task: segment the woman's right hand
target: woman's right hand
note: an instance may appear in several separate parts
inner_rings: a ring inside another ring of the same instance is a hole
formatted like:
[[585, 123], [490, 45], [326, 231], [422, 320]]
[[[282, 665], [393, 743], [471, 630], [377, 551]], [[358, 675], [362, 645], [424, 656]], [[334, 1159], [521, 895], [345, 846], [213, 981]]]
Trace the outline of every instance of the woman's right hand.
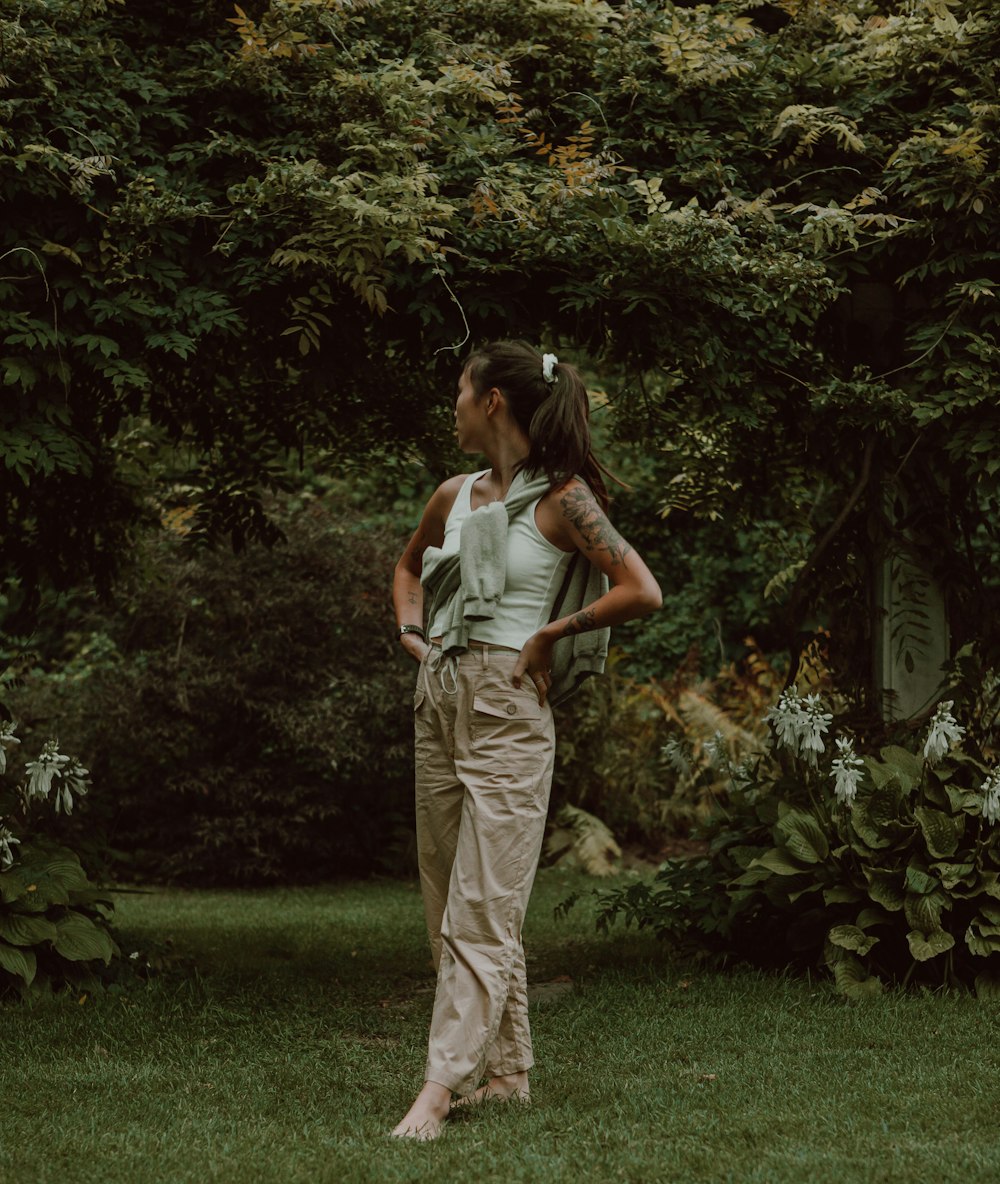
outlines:
[[430, 646], [419, 634], [414, 632], [401, 635], [400, 641], [403, 647], [412, 658], [419, 663], [422, 662], [429, 651]]

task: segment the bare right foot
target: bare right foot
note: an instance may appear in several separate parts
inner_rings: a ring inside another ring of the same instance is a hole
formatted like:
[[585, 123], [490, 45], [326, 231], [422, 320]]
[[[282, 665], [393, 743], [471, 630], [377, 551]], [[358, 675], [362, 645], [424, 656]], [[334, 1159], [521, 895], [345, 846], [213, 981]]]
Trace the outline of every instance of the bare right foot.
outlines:
[[503, 1101], [516, 1101], [526, 1104], [530, 1104], [530, 1092], [527, 1070], [522, 1072], [494, 1077], [470, 1095], [457, 1099], [453, 1104], [453, 1109], [473, 1105], [492, 1100]]
[[441, 1125], [448, 1114], [451, 1095], [450, 1090], [434, 1082], [426, 1082], [408, 1112], [391, 1133], [393, 1137], [413, 1139], [419, 1141], [428, 1141], [437, 1138], [441, 1132]]

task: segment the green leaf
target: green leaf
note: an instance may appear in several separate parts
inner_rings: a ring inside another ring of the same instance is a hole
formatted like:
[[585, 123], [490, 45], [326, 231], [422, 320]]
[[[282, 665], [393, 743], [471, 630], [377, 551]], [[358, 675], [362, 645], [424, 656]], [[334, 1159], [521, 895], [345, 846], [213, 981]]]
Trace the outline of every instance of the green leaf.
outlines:
[[942, 929], [936, 929], [926, 935], [916, 930], [911, 930], [907, 935], [907, 939], [911, 953], [915, 960], [922, 962], [927, 961], [945, 952], [953, 947], [955, 943], [954, 937]]
[[37, 965], [35, 954], [30, 950], [22, 950], [0, 942], [0, 967], [12, 974], [20, 976], [24, 981], [26, 985], [30, 985], [35, 976]]
[[56, 922], [57, 935], [53, 944], [56, 951], [61, 955], [71, 961], [82, 961], [100, 958], [107, 964], [115, 952], [116, 948], [108, 932], [93, 921], [78, 912], [70, 912]]
[[938, 887], [938, 881], [925, 870], [911, 863], [906, 867], [905, 880], [907, 891], [922, 895], [926, 895], [935, 891]]
[[975, 978], [975, 989], [977, 997], [991, 1000], [1000, 1000], [1000, 973], [993, 971], [982, 971]]
[[53, 940], [56, 935], [56, 926], [43, 916], [6, 913], [0, 918], [0, 938], [14, 946], [30, 946], [40, 942]]
[[904, 915], [912, 929], [928, 934], [940, 928], [940, 918], [944, 899], [943, 894], [921, 895], [907, 892], [904, 903]]
[[974, 919], [967, 928], [965, 935], [966, 945], [971, 954], [980, 957], [988, 957], [995, 953], [1000, 953], [1000, 934], [984, 932], [984, 928], [992, 930], [993, 926], [983, 926]]
[[763, 855], [752, 861], [749, 871], [756, 867], [763, 867], [776, 874], [784, 876], [802, 874], [805, 870], [802, 866], [793, 862], [786, 851], [776, 848], [767, 852]]
[[849, 998], [858, 1000], [872, 997], [881, 993], [882, 987], [881, 980], [869, 974], [855, 954], [845, 953], [832, 966], [837, 988], [843, 994]]
[[937, 810], [926, 807], [917, 807], [914, 812], [916, 816], [929, 851], [935, 857], [946, 857], [955, 853], [964, 830], [964, 817], [954, 818]]
[[898, 912], [904, 908], [905, 893], [898, 873], [876, 869], [866, 869], [865, 873], [869, 884], [869, 896], [876, 903], [890, 912]]
[[945, 889], [950, 891], [960, 883], [974, 878], [975, 871], [973, 863], [960, 863], [936, 862], [931, 865], [932, 870], [936, 873]]
[[898, 746], [885, 746], [880, 751], [880, 755], [887, 766], [898, 775], [904, 790], [909, 790], [920, 781], [923, 773], [923, 760], [907, 750]]
[[878, 942], [879, 938], [869, 936], [857, 926], [845, 924], [832, 927], [828, 933], [828, 939], [835, 945], [863, 956]]
[[783, 845], [792, 857], [808, 864], [818, 863], [825, 859], [829, 852], [829, 845], [823, 830], [813, 816], [802, 811], [790, 810], [781, 817], [776, 828], [783, 841]]
[[861, 910], [857, 918], [857, 926], [864, 930], [879, 925], [893, 924], [893, 918], [887, 913], [885, 909], [877, 906], [873, 907], [869, 906]]
[[836, 885], [824, 890], [823, 894], [825, 903], [829, 904], [846, 903], [855, 903], [863, 899], [864, 895], [862, 891], [851, 886], [843, 885]]

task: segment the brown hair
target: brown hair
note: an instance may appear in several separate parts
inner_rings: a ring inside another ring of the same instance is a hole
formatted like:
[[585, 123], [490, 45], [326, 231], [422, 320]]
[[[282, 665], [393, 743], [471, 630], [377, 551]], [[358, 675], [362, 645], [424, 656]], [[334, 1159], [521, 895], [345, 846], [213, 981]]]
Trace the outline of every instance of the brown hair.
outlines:
[[544, 380], [542, 354], [524, 341], [497, 341], [475, 350], [466, 360], [463, 372], [467, 370], [477, 398], [495, 387], [504, 395], [515, 421], [529, 438], [530, 448], [522, 468], [533, 473], [544, 472], [552, 487], [556, 488], [575, 475], [586, 481], [604, 510], [610, 502], [603, 475], [608, 473], [592, 452], [589, 423], [589, 400], [586, 387], [578, 370], [569, 363], [559, 362], [554, 366], [552, 383]]

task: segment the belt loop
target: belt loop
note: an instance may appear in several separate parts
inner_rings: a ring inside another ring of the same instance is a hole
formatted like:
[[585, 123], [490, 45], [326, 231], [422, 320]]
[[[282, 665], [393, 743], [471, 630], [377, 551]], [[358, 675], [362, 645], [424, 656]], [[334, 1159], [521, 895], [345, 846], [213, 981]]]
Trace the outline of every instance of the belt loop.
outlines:
[[489, 669], [489, 644], [484, 642], [482, 651], [483, 655], [483, 669]]

